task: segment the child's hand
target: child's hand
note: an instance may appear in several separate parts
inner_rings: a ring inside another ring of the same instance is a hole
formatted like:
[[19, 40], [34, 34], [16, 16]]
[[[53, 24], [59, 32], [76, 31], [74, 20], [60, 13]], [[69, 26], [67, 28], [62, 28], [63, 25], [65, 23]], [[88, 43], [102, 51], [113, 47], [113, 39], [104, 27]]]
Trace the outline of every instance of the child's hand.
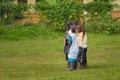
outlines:
[[67, 54], [69, 54], [69, 47], [67, 50]]

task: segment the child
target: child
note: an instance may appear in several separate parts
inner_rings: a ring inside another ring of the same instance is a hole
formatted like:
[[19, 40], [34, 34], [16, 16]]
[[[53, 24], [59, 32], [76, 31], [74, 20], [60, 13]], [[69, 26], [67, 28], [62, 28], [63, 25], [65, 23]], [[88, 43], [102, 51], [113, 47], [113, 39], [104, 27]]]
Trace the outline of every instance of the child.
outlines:
[[87, 61], [86, 57], [87, 47], [87, 36], [83, 27], [83, 25], [79, 24], [77, 27], [77, 31], [76, 29], [77, 33], [77, 38], [78, 36], [77, 40], [78, 38], [77, 43], [78, 48], [79, 46], [78, 60], [78, 69], [80, 69], [80, 67], [82, 64], [84, 68], [87, 68]]
[[[80, 23], [78, 21], [75, 21], [71, 22], [71, 25], [75, 27], [76, 29], [76, 26]], [[71, 27], [70, 30], [69, 29], [68, 33], [70, 36], [72, 32], [71, 31]]]
[[[68, 31], [70, 30], [70, 27], [72, 23], [70, 21], [66, 23], [66, 28], [64, 40], [64, 53], [66, 56], [66, 61], [68, 61], [68, 46], [69, 44], [68, 39], [69, 35]], [[69, 67], [69, 61], [68, 63], [68, 69]]]
[[77, 37], [75, 33], [76, 31], [76, 29], [74, 25], [72, 25], [71, 28], [71, 33], [68, 39], [69, 41], [69, 47], [68, 48], [69, 52], [68, 57], [68, 61], [70, 64], [69, 71], [71, 71], [77, 69], [77, 57], [79, 49], [78, 48], [76, 42], [77, 44]]

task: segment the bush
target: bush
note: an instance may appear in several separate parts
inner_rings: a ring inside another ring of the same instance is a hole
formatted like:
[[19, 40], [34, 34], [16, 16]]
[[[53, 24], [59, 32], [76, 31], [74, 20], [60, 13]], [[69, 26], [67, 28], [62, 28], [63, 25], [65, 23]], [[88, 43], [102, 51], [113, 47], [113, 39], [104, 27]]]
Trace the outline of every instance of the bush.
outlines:
[[88, 32], [102, 33], [111, 34], [116, 34], [120, 33], [120, 23], [116, 21], [118, 20], [117, 19], [113, 19], [112, 17], [112, 13], [114, 9], [115, 6], [112, 4], [111, 3], [98, 0], [98, 1], [87, 3], [85, 6], [85, 10], [89, 13], [83, 17], [85, 18], [89, 18], [90, 20], [85, 23], [86, 29]]
[[14, 19], [17, 18], [23, 18], [23, 14], [22, 13], [27, 10], [28, 6], [26, 4], [18, 5], [15, 4], [11, 2], [1, 2], [0, 5], [0, 21], [1, 19], [0, 23], [10, 24], [13, 23]]
[[93, 18], [89, 21], [86, 22], [85, 25], [87, 32], [91, 32], [100, 33], [113, 34], [119, 34], [120, 32], [120, 22], [117, 22], [117, 19], [115, 19], [111, 18], [111, 15], [105, 14], [101, 15], [103, 16], [99, 15], [95, 16], [95, 18]]
[[78, 20], [79, 22], [79, 18], [82, 16], [79, 14], [82, 14], [84, 7], [83, 9], [83, 4], [81, 3], [77, 3], [73, 2], [71, 3], [67, 3], [61, 2], [60, 4], [52, 5], [45, 5], [47, 4], [43, 5], [46, 7], [41, 6], [43, 7], [40, 6], [44, 4], [43, 3], [39, 3], [37, 6], [37, 10], [40, 11], [42, 11], [44, 15], [46, 15], [48, 19], [49, 21], [50, 19], [50, 23], [52, 27], [50, 27], [54, 30], [59, 31], [64, 31], [65, 29], [65, 22], [69, 21], [70, 19], [70, 21], [73, 20]]
[[[113, 11], [114, 6], [112, 4], [105, 2], [102, 1], [92, 2], [86, 4], [75, 2], [68, 2], [60, 1], [62, 2], [55, 4], [57, 5], [50, 5], [44, 2], [40, 3], [39, 2], [36, 6], [36, 10], [42, 12], [43, 12], [43, 14], [47, 16], [48, 20], [50, 20], [49, 24], [50, 24], [52, 29], [58, 31], [64, 31], [65, 29], [65, 25], [66, 21], [74, 21], [72, 20], [80, 21], [80, 17], [81, 18], [84, 20], [85, 18], [89, 18], [92, 20], [86, 24], [89, 26], [91, 25], [92, 26], [91, 30], [90, 28], [86, 30], [95, 31], [102, 31], [106, 27], [108, 26], [101, 27], [103, 22], [104, 23], [105, 23], [103, 19], [102, 19], [103, 16], [104, 18], [104, 15], [102, 14], [109, 15], [108, 13], [111, 13], [112, 9]], [[84, 12], [88, 12], [88, 14], [86, 15], [84, 15]], [[96, 14], [100, 16], [99, 17], [95, 16], [97, 15]], [[99, 20], [103, 20], [100, 23]], [[98, 27], [95, 26], [99, 25], [98, 26]], [[97, 20], [96, 17], [98, 18]], [[99, 18], [100, 17], [101, 17], [101, 18]]]
[[85, 10], [88, 12], [90, 13], [88, 14], [95, 15], [95, 13], [99, 14], [103, 13], [101, 14], [111, 12], [114, 8], [113, 4], [108, 3], [108, 2], [99, 1], [97, 2], [90, 2], [86, 4], [85, 5]]
[[11, 25], [0, 25], [0, 39], [11, 40], [15, 40], [28, 39], [32, 38], [39, 37], [42, 39], [52, 39], [50, 38], [56, 39], [58, 37], [58, 33], [56, 33], [52, 31], [51, 30], [44, 27], [40, 27], [39, 24], [33, 24], [29, 25], [27, 22], [27, 24], [21, 25], [13, 25], [15, 26]]

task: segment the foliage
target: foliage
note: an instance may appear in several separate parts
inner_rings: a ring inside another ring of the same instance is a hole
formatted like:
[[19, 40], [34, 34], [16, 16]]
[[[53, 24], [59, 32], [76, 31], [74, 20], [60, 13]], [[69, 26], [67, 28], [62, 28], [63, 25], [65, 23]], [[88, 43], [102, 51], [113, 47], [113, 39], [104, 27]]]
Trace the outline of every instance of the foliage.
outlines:
[[113, 20], [111, 20], [109, 24], [107, 26], [106, 33], [111, 35], [112, 34], [120, 34], [120, 22], [117, 22]]
[[[90, 20], [86, 22], [86, 30], [90, 32], [105, 32], [111, 34], [115, 33], [119, 33], [120, 32], [119, 27], [120, 24], [114, 19], [111, 18], [112, 13], [114, 8], [116, 8], [119, 6], [117, 5], [113, 5], [111, 2], [115, 1], [113, 0], [108, 0], [110, 1], [104, 0], [94, 0], [94, 2], [87, 3], [85, 4], [78, 2], [80, 0], [47, 0], [43, 0], [39, 2], [38, 2], [34, 7], [36, 11], [40, 13], [42, 15], [40, 24], [48, 24], [50, 28], [56, 31], [63, 32], [65, 29], [65, 23], [68, 21], [74, 21], [72, 20], [80, 21], [80, 17], [81, 19], [82, 17], [83, 21], [86, 21], [86, 18], [89, 18]], [[22, 18], [23, 17], [22, 12], [30, 10], [28, 8], [33, 8], [33, 5], [30, 5], [28, 6], [24, 4], [22, 5], [16, 5], [10, 2], [8, 3], [2, 2], [0, 6], [1, 14], [1, 24], [2, 22], [7, 23], [12, 23], [14, 19], [18, 18]], [[83, 14], [86, 12], [87, 12], [87, 14]]]
[[107, 2], [104, 2], [100, 1], [98, 2], [90, 2], [85, 5], [85, 9], [88, 13], [89, 11], [89, 14], [95, 15], [95, 13], [99, 14], [103, 13], [101, 14], [113, 11], [114, 7], [113, 5]]
[[117, 0], [92, 0], [95, 2], [106, 2], [111, 3]]
[[91, 20], [87, 21], [86, 20], [85, 27], [86, 25], [86, 30], [90, 32], [101, 33], [113, 34], [120, 33], [120, 23], [116, 21], [118, 20], [116, 19], [120, 19], [118, 18], [114, 19], [113, 17], [112, 19], [112, 13], [115, 7], [116, 7], [115, 5], [108, 2], [106, 2], [98, 0], [98, 1], [87, 3], [85, 6], [85, 10], [89, 13], [85, 15], [84, 18], [88, 18]]
[[116, 20], [120, 18], [115, 18], [115, 19], [111, 17], [110, 13], [109, 15], [107, 14], [102, 14], [102, 16], [100, 15], [93, 16], [95, 17], [85, 23], [86, 30], [89, 32], [101, 33], [112, 34], [116, 34], [120, 33], [120, 22], [116, 22], [118, 21]]
[[28, 8], [26, 4], [18, 5], [20, 4], [17, 5], [11, 2], [6, 2], [8, 3], [4, 2], [1, 2], [0, 5], [0, 12], [1, 10], [0, 15], [1, 13], [0, 17], [1, 19], [0, 23], [4, 23], [9, 24], [14, 22], [12, 21], [16, 18], [23, 18], [23, 17], [22, 13], [28, 9], [26, 8]]
[[55, 5], [56, 4], [56, 0], [44, 0], [51, 5]]
[[[51, 29], [52, 28], [54, 29], [52, 30], [63, 31], [65, 30], [65, 25], [66, 21], [70, 21], [75, 20], [80, 21], [80, 19], [81, 17], [84, 21], [85, 19], [86, 18], [90, 18], [92, 22], [91, 24], [94, 24], [94, 20], [98, 17], [95, 15], [99, 15], [99, 17], [102, 17], [98, 19], [101, 20], [104, 15], [107, 16], [105, 15], [110, 15], [113, 10], [114, 6], [113, 4], [107, 2], [99, 1], [87, 3], [86, 4], [75, 2], [71, 0], [69, 0], [70, 2], [61, 1], [60, 3], [56, 3], [56, 5], [45, 5], [48, 3], [42, 2], [43, 3], [38, 3], [36, 6], [36, 10], [40, 12], [44, 12], [42, 13], [47, 16], [48, 20], [50, 20]], [[85, 13], [84, 15], [84, 12], [88, 12], [87, 16]], [[103, 23], [98, 23], [98, 25], [101, 24]], [[93, 28], [94, 30], [96, 29], [94, 28]], [[95, 25], [97, 25], [96, 23]]]
[[11, 40], [16, 40], [27, 39], [34, 38], [40, 36], [40, 38], [47, 39], [53, 38], [57, 38], [58, 34], [54, 32], [53, 32], [50, 30], [46, 28], [38, 26], [40, 25], [38, 24], [33, 24], [27, 23], [23, 25], [22, 24], [20, 25], [0, 25], [0, 39]]
[[66, 28], [65, 27], [64, 25], [66, 21], [71, 20], [79, 20], [80, 16], [79, 14], [83, 12], [83, 7], [82, 9], [83, 5], [82, 3], [80, 4], [72, 2], [73, 3], [65, 3], [61, 2], [60, 4], [57, 4], [53, 6], [54, 5], [46, 5], [45, 7], [41, 6], [43, 7], [40, 6], [41, 3], [37, 5], [37, 9], [39, 9], [39, 11], [43, 11], [43, 14], [47, 16], [48, 20], [50, 20], [50, 23], [53, 29], [58, 31], [62, 31]]

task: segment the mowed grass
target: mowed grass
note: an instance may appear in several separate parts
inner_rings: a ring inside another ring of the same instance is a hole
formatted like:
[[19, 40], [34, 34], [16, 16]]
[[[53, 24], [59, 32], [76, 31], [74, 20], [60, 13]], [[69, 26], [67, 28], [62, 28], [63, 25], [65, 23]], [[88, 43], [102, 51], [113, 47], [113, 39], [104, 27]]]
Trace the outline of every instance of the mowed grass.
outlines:
[[65, 55], [63, 53], [63, 37], [61, 36], [57, 39], [46, 39], [44, 40], [40, 38], [38, 38], [26, 40], [11, 41], [7, 40], [0, 40], [0, 80], [120, 80], [120, 35], [114, 35], [110, 36], [99, 34], [89, 34], [88, 32], [88, 50], [87, 54], [88, 62], [88, 69], [83, 69], [71, 72], [67, 71], [66, 63], [65, 59]]

